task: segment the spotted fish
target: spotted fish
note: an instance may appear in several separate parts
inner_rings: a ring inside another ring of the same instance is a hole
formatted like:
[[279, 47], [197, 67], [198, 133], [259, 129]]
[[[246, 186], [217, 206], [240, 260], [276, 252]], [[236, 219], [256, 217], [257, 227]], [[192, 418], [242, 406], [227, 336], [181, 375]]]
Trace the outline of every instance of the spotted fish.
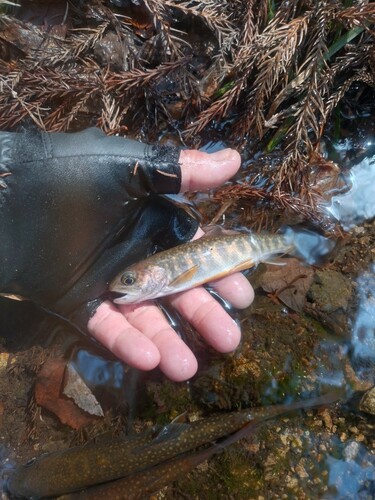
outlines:
[[295, 249], [293, 241], [289, 234], [263, 235], [258, 235], [251, 233], [241, 233], [220, 236], [206, 237], [157, 253], [142, 261], [130, 266], [116, 276], [110, 284], [109, 290], [115, 295], [114, 302], [120, 304], [134, 303], [157, 298], [186, 290], [210, 282], [234, 272], [248, 269], [263, 261], [267, 261], [279, 254], [293, 253]]
[[[172, 423], [163, 428], [156, 429], [131, 437], [118, 438], [111, 440], [95, 442], [61, 451], [42, 455], [16, 469], [8, 481], [8, 490], [16, 496], [39, 498], [80, 491], [91, 486], [106, 483], [108, 488], [114, 488], [113, 493], [121, 488], [130, 495], [130, 491], [144, 493], [143, 487], [149, 482], [151, 489], [162, 485], [158, 477], [159, 471], [147, 472], [155, 466], [179, 457], [187, 452], [212, 443], [221, 438], [232, 435], [243, 428], [246, 433], [246, 426], [258, 425], [277, 416], [297, 409], [325, 405], [338, 399], [337, 394], [328, 394], [320, 398], [288, 404], [242, 410], [213, 416], [190, 423]], [[110, 489], [105, 491], [102, 485], [98, 491], [105, 496], [97, 498], [114, 498]], [[194, 467], [194, 458], [183, 463], [187, 466]], [[174, 472], [168, 475], [169, 478], [178, 471], [178, 467], [172, 467]], [[87, 493], [94, 494], [95, 490], [89, 489]], [[124, 478], [120, 484], [115, 479]], [[231, 440], [239, 439], [242, 435], [238, 435]], [[133, 498], [127, 495], [120, 498]]]

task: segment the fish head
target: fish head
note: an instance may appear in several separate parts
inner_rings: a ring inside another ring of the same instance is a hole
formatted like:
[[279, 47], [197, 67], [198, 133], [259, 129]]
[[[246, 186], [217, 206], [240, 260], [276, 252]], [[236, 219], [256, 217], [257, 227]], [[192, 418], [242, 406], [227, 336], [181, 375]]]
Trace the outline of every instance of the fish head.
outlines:
[[119, 295], [113, 301], [118, 304], [130, 304], [156, 298], [161, 296], [168, 282], [166, 269], [157, 265], [139, 266], [135, 265], [129, 267], [118, 275], [111, 283], [109, 287], [109, 291]]
[[[56, 453], [47, 454], [45, 453], [38, 457], [34, 457], [26, 463], [17, 467], [11, 474], [7, 481], [6, 486], [8, 491], [17, 497], [38, 498], [49, 496], [49, 483], [46, 472], [47, 470], [53, 477], [53, 464], [49, 470], [50, 463], [47, 459], [56, 455]], [[41, 482], [40, 478], [43, 478], [43, 492], [47, 495], [39, 495]]]

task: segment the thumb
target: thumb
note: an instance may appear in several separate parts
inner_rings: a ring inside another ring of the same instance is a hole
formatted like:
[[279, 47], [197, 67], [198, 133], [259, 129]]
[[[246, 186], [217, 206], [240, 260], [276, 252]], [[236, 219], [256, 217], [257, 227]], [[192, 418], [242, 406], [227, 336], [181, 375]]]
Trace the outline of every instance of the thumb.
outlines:
[[195, 150], [183, 150], [180, 155], [181, 173], [181, 191], [195, 191], [213, 188], [222, 184], [234, 175], [240, 167], [241, 163], [241, 157], [237, 151], [229, 148], [210, 154]]

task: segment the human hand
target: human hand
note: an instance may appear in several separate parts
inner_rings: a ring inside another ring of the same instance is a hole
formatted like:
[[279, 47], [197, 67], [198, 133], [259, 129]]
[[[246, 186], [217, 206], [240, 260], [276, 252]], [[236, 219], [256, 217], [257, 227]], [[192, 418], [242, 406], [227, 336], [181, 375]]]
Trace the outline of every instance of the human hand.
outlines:
[[[181, 209], [153, 194], [205, 189], [220, 184], [235, 173], [239, 166], [239, 155], [233, 151], [225, 151], [212, 155], [191, 151], [182, 151], [180, 159], [182, 169], [178, 163], [178, 149], [148, 146], [116, 137], [105, 137], [99, 130], [90, 129], [76, 134], [43, 134], [32, 132], [20, 134], [0, 133], [0, 160], [1, 187], [0, 194], [2, 238], [0, 256], [4, 264], [0, 277], [0, 291], [21, 295], [68, 319], [90, 333], [120, 358], [132, 365], [144, 369], [150, 369], [160, 364], [161, 369], [174, 381], [189, 378], [196, 370], [196, 359], [169, 326], [157, 308], [153, 304], [116, 308], [113, 304], [97, 299], [106, 291], [108, 283], [123, 266], [146, 257], [156, 249], [164, 249], [191, 239], [197, 230], [197, 223]], [[204, 289], [195, 289], [170, 298], [172, 305], [186, 317], [214, 347], [223, 352], [234, 349], [239, 341], [240, 332], [227, 314]], [[237, 307], [247, 305], [251, 299], [251, 288], [246, 279], [239, 275], [222, 280], [217, 286], [219, 292]]]
[[[197, 361], [193, 353], [176, 333], [158, 307], [151, 301], [128, 305], [115, 305], [108, 300], [100, 305], [88, 324], [88, 328], [91, 335], [118, 357], [130, 365], [143, 370], [149, 370], [158, 366], [168, 378], [177, 381], [182, 381], [192, 377], [197, 369]], [[194, 289], [170, 296], [167, 300], [185, 319], [191, 323], [207, 342], [218, 351], [223, 353], [233, 351], [239, 344], [241, 333], [238, 326], [214, 298], [202, 286]], [[226, 150], [211, 154], [188, 150], [181, 152], [180, 159], [182, 174], [182, 182], [181, 191], [198, 191], [214, 187], [221, 184], [234, 175], [240, 166], [240, 156], [233, 150]], [[235, 273], [211, 284], [220, 295], [234, 307], [241, 309], [250, 306], [254, 296], [253, 290], [247, 279], [240, 273]], [[194, 238], [200, 237], [205, 233], [199, 228]]]

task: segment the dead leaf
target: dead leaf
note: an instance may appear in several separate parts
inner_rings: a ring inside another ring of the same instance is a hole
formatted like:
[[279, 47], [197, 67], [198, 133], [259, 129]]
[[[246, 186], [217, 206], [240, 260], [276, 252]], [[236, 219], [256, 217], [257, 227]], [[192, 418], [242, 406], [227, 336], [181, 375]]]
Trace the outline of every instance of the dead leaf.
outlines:
[[54, 358], [46, 361], [42, 367], [38, 375], [35, 386], [35, 399], [37, 404], [50, 411], [56, 415], [62, 423], [66, 424], [75, 429], [79, 429], [95, 421], [98, 418], [88, 414], [82, 410], [70, 399], [63, 395], [61, 390], [63, 384], [66, 361], [60, 358]]
[[65, 372], [65, 386], [63, 392], [63, 394], [72, 399], [76, 404], [80, 408], [91, 415], [102, 417], [104, 416], [103, 410], [92, 392], [71, 363], [68, 363]]
[[8, 367], [9, 362], [10, 354], [5, 352], [1, 352], [0, 355], [0, 374], [3, 370], [4, 372]]
[[294, 258], [281, 260], [286, 264], [283, 266], [276, 266], [267, 264], [265, 273], [260, 277], [259, 284], [265, 292], [273, 294], [289, 308], [297, 312], [301, 312], [304, 306], [307, 292], [312, 284], [314, 272], [310, 267], [305, 266], [298, 260]]

